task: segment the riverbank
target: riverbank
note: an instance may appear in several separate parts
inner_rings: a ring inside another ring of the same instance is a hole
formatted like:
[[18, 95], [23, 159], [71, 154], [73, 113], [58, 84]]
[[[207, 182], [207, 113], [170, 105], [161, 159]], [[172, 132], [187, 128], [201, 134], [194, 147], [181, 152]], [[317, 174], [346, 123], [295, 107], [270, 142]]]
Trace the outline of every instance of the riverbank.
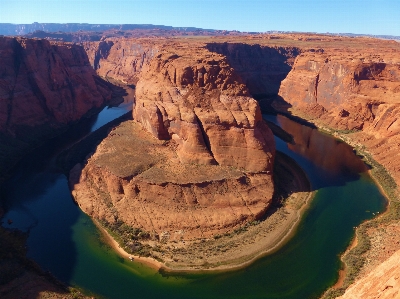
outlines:
[[386, 211], [380, 214], [374, 214], [376, 217], [361, 224], [355, 229], [355, 235], [353, 240], [342, 254], [341, 259], [343, 265], [338, 274], [338, 279], [335, 284], [326, 291], [321, 297], [321, 299], [328, 299], [335, 298], [343, 294], [347, 289], [351, 285], [366, 275], [373, 269], [390, 257], [393, 253], [400, 249], [400, 242], [397, 242], [396, 236], [400, 230], [400, 204], [398, 198], [399, 191], [396, 182], [387, 169], [373, 158], [373, 154], [369, 152], [368, 147], [361, 142], [361, 138], [357, 135], [362, 133], [342, 131], [333, 129], [324, 125], [323, 123], [297, 111], [292, 110], [295, 116], [301, 117], [308, 120], [322, 131], [339, 139], [353, 147], [358, 155], [370, 168], [368, 174], [375, 183], [381, 192], [386, 198], [388, 203]]
[[[218, 235], [213, 238], [184, 241], [160, 242], [155, 240], [143, 241], [143, 245], [149, 248], [148, 257], [128, 253], [116, 240], [118, 236], [104, 227], [99, 221], [94, 221], [104, 236], [103, 240], [113, 248], [121, 257], [141, 263], [158, 270], [166, 272], [188, 272], [227, 271], [242, 268], [247, 266], [259, 258], [274, 252], [282, 246], [293, 236], [302, 217], [313, 197], [314, 193], [309, 191], [310, 187], [308, 180], [301, 168], [289, 157], [279, 153], [277, 157], [275, 171], [279, 174], [280, 188], [285, 185], [287, 190], [279, 190], [275, 197], [273, 205], [262, 220], [251, 223], [224, 235]], [[288, 195], [283, 199], [282, 194]]]

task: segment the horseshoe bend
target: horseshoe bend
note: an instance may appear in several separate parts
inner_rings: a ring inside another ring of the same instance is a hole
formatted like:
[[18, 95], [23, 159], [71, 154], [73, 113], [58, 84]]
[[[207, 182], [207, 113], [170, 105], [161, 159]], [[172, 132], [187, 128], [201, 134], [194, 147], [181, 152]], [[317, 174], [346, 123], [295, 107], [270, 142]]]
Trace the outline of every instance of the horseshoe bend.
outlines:
[[[111, 231], [124, 223], [134, 230], [126, 235], [141, 234], [147, 237], [125, 240], [125, 249], [148, 254], [145, 247], [159, 260], [167, 262], [168, 267], [182, 269], [223, 268], [230, 264], [240, 264], [256, 255], [257, 246], [246, 246], [238, 256], [231, 247], [228, 254], [216, 251], [210, 256], [199, 254], [198, 242], [217, 240], [243, 228], [253, 230], [252, 224], [264, 218], [273, 201], [274, 189], [273, 185], [275, 146], [271, 131], [262, 119], [260, 107], [299, 116], [333, 132], [355, 146], [365, 146], [374, 158], [388, 168], [396, 167], [398, 159], [385, 163], [385, 154], [379, 150], [391, 144], [384, 136], [395, 135], [398, 80], [398, 43], [389, 41], [384, 43], [369, 39], [360, 39], [296, 36], [287, 35], [270, 40], [262, 36], [255, 38], [172, 39], [160, 40], [149, 39], [129, 40], [111, 38], [97, 43], [88, 43], [84, 46], [98, 74], [135, 85], [136, 103], [133, 112], [133, 120], [113, 130], [86, 163], [76, 165], [70, 174], [70, 184], [75, 200], [85, 212], [101, 222]], [[297, 211], [291, 210], [285, 222], [281, 219], [281, 231], [275, 230], [275, 234], [284, 234], [299, 217], [295, 217]], [[300, 202], [304, 203], [309, 194], [294, 192]], [[278, 238], [272, 237], [263, 248], [273, 248]], [[151, 250], [158, 241], [162, 249], [160, 254]], [[165, 255], [173, 247], [178, 247], [182, 252]], [[380, 147], [375, 146], [378, 140], [386, 140]], [[297, 190], [305, 191], [307, 186], [296, 186]], [[390, 172], [396, 178], [398, 171]], [[369, 43], [366, 49], [362, 43]]]
[[[172, 271], [205, 270], [223, 270], [246, 265], [261, 255], [275, 250], [291, 237], [315, 193], [305, 173], [294, 160], [277, 150], [274, 134], [292, 142], [290, 147], [310, 148], [320, 140], [309, 128], [319, 128], [352, 145], [370, 166], [370, 171], [390, 201], [387, 212], [358, 230], [359, 241], [370, 239], [371, 250], [362, 251], [363, 265], [358, 278], [375, 276], [367, 274], [400, 249], [398, 243], [389, 238], [398, 225], [397, 207], [400, 160], [397, 150], [400, 133], [399, 107], [400, 99], [400, 44], [396, 41], [307, 34], [261, 34], [242, 36], [130, 38], [105, 37], [98, 41], [82, 41], [80, 45], [25, 39], [0, 38], [1, 44], [13, 62], [2, 73], [12, 73], [0, 86], [7, 97], [0, 112], [1, 138], [7, 141], [7, 153], [16, 159], [3, 164], [9, 167], [32, 147], [38, 145], [29, 138], [29, 128], [50, 127], [54, 130], [39, 137], [47, 139], [121, 95], [121, 87], [134, 90], [135, 102], [130, 118], [116, 126], [105, 126], [106, 138], [97, 138], [94, 133], [72, 146], [60, 155], [66, 160], [70, 191], [78, 206], [95, 221], [111, 245], [125, 257], [132, 257]], [[263, 113], [277, 113], [308, 125], [307, 129], [291, 128], [288, 120], [281, 121], [282, 129], [263, 119]], [[331, 161], [311, 152], [309, 159], [320, 165], [333, 168]], [[66, 158], [74, 149], [88, 149], [84, 159]], [[349, 274], [353, 269], [348, 257], [352, 255], [350, 248], [343, 257]], [[16, 88], [11, 91], [3, 88], [11, 77]], [[354, 168], [365, 170], [365, 164], [358, 160]], [[356, 278], [348, 276], [346, 287]], [[355, 153], [345, 153], [343, 161]], [[54, 107], [65, 107], [62, 114]], [[378, 240], [384, 239], [384, 250]], [[49, 98], [58, 98], [58, 102], [51, 102]], [[382, 271], [387, 262], [377, 268]]]

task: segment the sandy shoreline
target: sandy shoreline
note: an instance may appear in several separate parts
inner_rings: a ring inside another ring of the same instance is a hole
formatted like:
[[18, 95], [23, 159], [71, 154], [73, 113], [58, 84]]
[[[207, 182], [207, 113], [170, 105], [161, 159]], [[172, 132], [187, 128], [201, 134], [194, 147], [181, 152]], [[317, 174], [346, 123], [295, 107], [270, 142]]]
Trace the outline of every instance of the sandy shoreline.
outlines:
[[111, 248], [118, 254], [122, 257], [127, 259], [131, 259], [136, 262], [139, 262], [154, 269], [158, 270], [164, 265], [161, 263], [153, 258], [137, 256], [137, 255], [130, 254], [123, 249], [119, 244], [110, 234], [97, 220], [93, 219], [92, 219], [95, 224], [102, 234], [103, 237], [106, 244], [110, 245]]
[[337, 282], [331, 287], [334, 289], [338, 289], [342, 287], [346, 278], [348, 265], [343, 261], [343, 257], [351, 250], [356, 247], [358, 243], [357, 235], [356, 233], [352, 241], [349, 246], [346, 250], [341, 256], [341, 260], [343, 265], [343, 269], [340, 269], [339, 272], [339, 276]]
[[314, 194], [310, 192], [302, 208], [297, 213], [295, 220], [285, 225], [281, 226], [280, 232], [271, 238], [269, 238], [269, 243], [274, 244], [266, 250], [259, 251], [256, 255], [247, 260], [240, 263], [231, 263], [211, 268], [202, 268], [184, 267], [180, 266], [177, 268], [170, 267], [151, 257], [143, 257], [127, 253], [110, 234], [98, 221], [94, 220], [96, 225], [102, 233], [105, 242], [117, 253], [124, 258], [129, 259], [133, 258], [133, 262], [138, 262], [157, 270], [161, 269], [166, 272], [208, 272], [212, 271], [213, 272], [235, 270], [243, 268], [248, 266], [260, 258], [273, 253], [282, 247], [295, 233], [304, 212], [307, 208]]
[[[255, 225], [248, 226], [244, 232], [232, 233], [228, 236], [223, 236], [217, 239], [212, 239], [192, 241], [171, 242], [164, 244], [154, 241], [152, 245], [156, 245], [163, 248], [162, 253], [152, 251], [153, 257], [142, 257], [126, 252], [102, 225], [98, 221], [94, 221], [104, 237], [104, 241], [108, 244], [122, 257], [128, 259], [133, 258], [134, 262], [138, 262], [154, 269], [166, 272], [197, 272], [226, 271], [244, 268], [260, 258], [276, 251], [284, 245], [295, 233], [304, 213], [308, 207], [315, 192], [298, 191], [291, 194], [285, 201], [284, 205], [275, 209], [266, 219]], [[291, 171], [293, 177], [291, 182], [300, 190], [305, 190], [309, 188], [309, 183], [304, 173], [298, 165], [294, 165], [292, 161], [281, 161], [281, 166]], [[163, 260], [161, 263], [158, 259]]]

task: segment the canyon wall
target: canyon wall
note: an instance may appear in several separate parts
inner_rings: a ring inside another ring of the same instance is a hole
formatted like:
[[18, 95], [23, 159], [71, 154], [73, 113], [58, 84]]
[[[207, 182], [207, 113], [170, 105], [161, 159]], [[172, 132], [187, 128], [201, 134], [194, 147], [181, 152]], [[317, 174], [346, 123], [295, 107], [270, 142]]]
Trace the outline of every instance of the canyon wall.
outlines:
[[286, 78], [294, 63], [296, 57], [302, 52], [301, 48], [290, 46], [269, 46], [257, 44], [235, 43], [211, 43], [207, 44], [207, 49], [225, 56], [230, 64], [240, 76], [252, 95], [265, 95], [269, 96], [277, 94], [282, 80]]
[[156, 42], [150, 39], [133, 39], [109, 38], [96, 42], [85, 42], [82, 44], [88, 55], [90, 63], [98, 75], [104, 78], [108, 78], [121, 81], [127, 84], [136, 84], [140, 72], [144, 64], [153, 58], [159, 50], [159, 47]]
[[289, 111], [314, 122], [319, 126], [325, 126], [348, 134], [349, 140], [353, 141], [353, 145], [363, 146], [376, 160], [387, 168], [398, 184], [400, 183], [400, 157], [398, 151], [393, 151], [400, 143], [400, 50], [385, 50], [378, 52], [364, 50], [359, 52], [344, 49], [338, 54], [329, 49], [325, 51], [303, 53], [297, 58], [293, 68], [280, 87], [279, 94], [289, 105], [275, 105], [278, 110]]
[[[363, 40], [363, 47], [357, 46], [357, 41], [353, 41], [355, 48], [347, 47], [332, 49], [328, 48], [313, 52], [303, 52], [296, 60], [293, 68], [281, 85], [279, 95], [286, 103], [279, 100], [275, 101], [274, 106], [278, 111], [287, 112], [308, 120], [320, 127], [336, 131], [348, 143], [363, 150], [384, 167], [394, 179], [398, 189], [400, 182], [400, 154], [398, 150], [400, 143], [400, 45], [389, 41]], [[368, 273], [363, 272], [340, 298], [397, 298], [399, 294], [399, 286], [397, 281], [399, 276], [399, 250], [393, 256]], [[397, 224], [398, 220], [394, 219], [375, 229], [381, 233], [372, 234], [372, 238], [377, 235], [388, 240], [392, 237], [386, 232], [387, 226]], [[370, 252], [374, 252], [376, 258], [386, 256], [388, 248], [379, 243], [371, 246]], [[396, 188], [396, 185], [385, 178], [385, 187]], [[392, 195], [399, 197], [395, 190]]]
[[58, 44], [43, 40], [33, 40], [21, 38], [14, 38], [0, 37], [0, 135], [1, 143], [0, 147], [1, 173], [13, 164], [11, 157], [20, 155], [34, 145], [53, 135], [57, 131], [72, 123], [76, 122], [92, 110], [100, 107], [111, 98], [112, 93], [110, 84], [99, 78], [91, 67], [86, 54], [82, 47], [70, 44]]

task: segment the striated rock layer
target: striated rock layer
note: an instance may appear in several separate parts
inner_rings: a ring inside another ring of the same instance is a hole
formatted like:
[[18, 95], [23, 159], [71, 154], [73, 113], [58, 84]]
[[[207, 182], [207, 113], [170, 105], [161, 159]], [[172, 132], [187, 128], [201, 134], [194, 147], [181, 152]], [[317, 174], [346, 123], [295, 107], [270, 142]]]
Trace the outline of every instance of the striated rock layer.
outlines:
[[357, 298], [370, 299], [376, 298], [385, 299], [400, 298], [400, 251], [397, 251], [388, 259], [373, 270], [367, 275], [349, 287], [343, 295], [337, 298], [341, 299], [359, 299]]
[[141, 228], [164, 240], [192, 239], [220, 234], [239, 226], [245, 222], [258, 219], [264, 214], [269, 205], [273, 191], [273, 187], [270, 174], [262, 173], [250, 173], [236, 168], [217, 165], [185, 164], [180, 162], [175, 150], [174, 141], [160, 141], [141, 128], [136, 122], [130, 121], [122, 124], [111, 132], [107, 138], [99, 145], [94, 155], [89, 159], [84, 167], [79, 164], [72, 169], [70, 175], [70, 184], [73, 189], [72, 193], [82, 210], [93, 217], [112, 223], [119, 220], [131, 226]]
[[[242, 80], [223, 55], [210, 52], [202, 45], [191, 46], [158, 44], [155, 56], [142, 55], [140, 68], [131, 70], [131, 78], [121, 71], [127, 81], [136, 82], [136, 104], [133, 112], [134, 120], [148, 133], [127, 132], [118, 127], [116, 133], [131, 139], [146, 140], [152, 135], [155, 140], [166, 140], [157, 146], [153, 144], [146, 147], [135, 145], [114, 148], [106, 139], [82, 171], [78, 165], [71, 174], [71, 179], [74, 197], [83, 210], [91, 216], [111, 222], [120, 220], [134, 227], [138, 226], [157, 235], [179, 236], [188, 239], [214, 235], [259, 218], [265, 213], [271, 201], [273, 192], [272, 171], [275, 147], [272, 133], [263, 120], [258, 103], [252, 98]], [[114, 165], [132, 165], [122, 174]], [[109, 194], [112, 198], [101, 205], [101, 194]], [[104, 63], [100, 60], [101, 67], [112, 67], [111, 62]], [[127, 71], [127, 66], [121, 66], [121, 70]], [[111, 48], [108, 58], [113, 53]], [[115, 67], [111, 73], [117, 72]], [[98, 181], [95, 188], [91, 187]], [[139, 152], [139, 158], [134, 158]]]
[[137, 102], [134, 111], [134, 119], [155, 136], [159, 139], [173, 139], [177, 144], [177, 154], [182, 163], [213, 164], [238, 167], [252, 172], [272, 171], [272, 154], [274, 150], [274, 143], [272, 135], [262, 118], [258, 103], [250, 97], [246, 86], [242, 83], [240, 78], [221, 55], [213, 54], [207, 57], [207, 50], [200, 51], [190, 57], [168, 52], [160, 54], [143, 68], [140, 79], [136, 87]]
[[17, 134], [19, 126], [33, 126], [47, 124], [54, 126], [78, 120], [93, 107], [98, 107], [111, 97], [111, 92], [106, 83], [99, 79], [91, 68], [86, 54], [82, 47], [68, 44], [52, 44], [45, 40], [33, 40], [2, 37], [0, 41], [1, 54], [0, 115], [0, 131], [9, 134]]
[[400, 157], [398, 151], [393, 151], [400, 143], [400, 47], [392, 49], [382, 49], [378, 50], [366, 49], [359, 51], [352, 51], [348, 49], [342, 49], [340, 55], [336, 54], [331, 50], [303, 53], [297, 58], [293, 68], [281, 85], [279, 95], [291, 105], [292, 112], [297, 113], [321, 126], [327, 126], [348, 134], [349, 138], [357, 145], [364, 146], [376, 160], [388, 169], [399, 185], [400, 181]]
[[59, 44], [51, 43], [45, 40], [33, 40], [21, 38], [14, 38], [0, 37], [0, 135], [1, 143], [0, 147], [1, 171], [7, 169], [12, 163], [12, 155], [20, 155], [32, 146], [45, 139], [71, 123], [76, 122], [89, 112], [103, 105], [106, 101], [111, 99], [111, 90], [109, 84], [98, 77], [90, 65], [87, 55], [82, 47], [70, 44]]
[[143, 66], [156, 55], [161, 45], [151, 40], [109, 38], [99, 41], [101, 42], [84, 42], [83, 46], [89, 58], [90, 63], [98, 75], [116, 80], [118, 80], [128, 84], [136, 84], [140, 72]]

